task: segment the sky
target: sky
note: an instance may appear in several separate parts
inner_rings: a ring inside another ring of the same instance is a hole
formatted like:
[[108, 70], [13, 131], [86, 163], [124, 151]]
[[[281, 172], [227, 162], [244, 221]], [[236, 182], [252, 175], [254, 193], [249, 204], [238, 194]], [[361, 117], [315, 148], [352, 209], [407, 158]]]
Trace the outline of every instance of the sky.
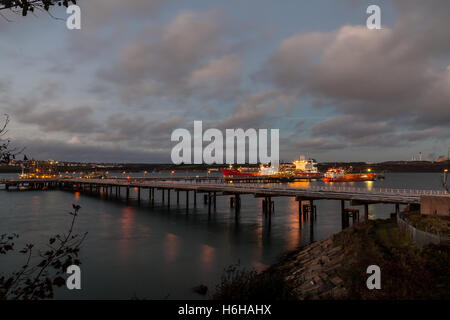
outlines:
[[[53, 8], [53, 18], [44, 12], [23, 17], [3, 11], [0, 20], [0, 113], [11, 116], [7, 135], [17, 147], [25, 147], [25, 153], [33, 158], [75, 161], [157, 163], [171, 161], [170, 155], [175, 143], [170, 140], [172, 131], [178, 128], [193, 130], [193, 121], [201, 120], [205, 129], [263, 128], [280, 130], [280, 159], [290, 162], [303, 154], [323, 162], [408, 160], [422, 152], [424, 160], [446, 155], [450, 142], [450, 0], [393, 0], [389, 1], [337, 0], [300, 1], [296, 0], [89, 0], [80, 0], [82, 30], [68, 30], [65, 23], [67, 15], [62, 8]], [[382, 30], [371, 30], [366, 27], [367, 7], [373, 4], [380, 6]]]

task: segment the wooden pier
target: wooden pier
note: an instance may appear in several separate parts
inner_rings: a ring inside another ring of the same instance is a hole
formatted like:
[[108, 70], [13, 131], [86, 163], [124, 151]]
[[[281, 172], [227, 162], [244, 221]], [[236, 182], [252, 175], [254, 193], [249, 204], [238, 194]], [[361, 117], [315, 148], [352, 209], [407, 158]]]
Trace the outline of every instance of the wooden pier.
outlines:
[[0, 188], [4, 190], [49, 189], [69, 190], [94, 194], [103, 194], [107, 197], [119, 199], [123, 190], [125, 191], [125, 201], [130, 200], [130, 188], [136, 189], [138, 205], [141, 201], [141, 195], [146, 189], [151, 206], [155, 206], [155, 192], [161, 192], [162, 204], [170, 208], [171, 204], [171, 193], [176, 192], [176, 204], [179, 205], [180, 193], [185, 193], [185, 201], [186, 211], [190, 209], [189, 196], [193, 193], [193, 208], [197, 207], [197, 194], [203, 194], [204, 204], [208, 204], [208, 213], [216, 209], [216, 196], [229, 196], [230, 206], [238, 217], [242, 204], [241, 195], [249, 195], [262, 199], [262, 213], [270, 220], [275, 208], [274, 198], [285, 197], [295, 198], [298, 203], [300, 215], [307, 214], [312, 220], [317, 216], [316, 208], [313, 202], [319, 200], [337, 200], [341, 202], [341, 213], [343, 221], [343, 227], [347, 226], [350, 216], [355, 224], [359, 219], [359, 210], [346, 208], [346, 201], [352, 206], [363, 206], [365, 219], [368, 219], [369, 205], [379, 203], [394, 204], [397, 213], [400, 205], [419, 206], [421, 196], [429, 195], [450, 196], [447, 192], [435, 190], [415, 190], [386, 188], [369, 190], [361, 188], [354, 188], [339, 186], [321, 186], [301, 187], [285, 184], [249, 183], [249, 181], [227, 181], [218, 177], [213, 178], [185, 177], [157, 177], [159, 178], [111, 179], [68, 179], [64, 178], [54, 179], [6, 179], [0, 180]]

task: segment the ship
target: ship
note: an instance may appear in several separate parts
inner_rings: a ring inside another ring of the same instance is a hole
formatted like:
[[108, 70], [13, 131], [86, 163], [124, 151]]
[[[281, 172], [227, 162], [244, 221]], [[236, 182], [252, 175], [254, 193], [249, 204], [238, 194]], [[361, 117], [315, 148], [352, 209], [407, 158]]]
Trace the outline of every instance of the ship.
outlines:
[[316, 160], [314, 159], [308, 159], [304, 156], [301, 156], [299, 160], [294, 161], [293, 163], [295, 166], [294, 174], [294, 178], [299, 179], [310, 179], [323, 177], [322, 176], [318, 169], [318, 164]]
[[318, 162], [314, 159], [308, 159], [302, 155], [300, 159], [290, 163], [284, 163], [279, 166], [271, 165], [262, 165], [258, 168], [254, 167], [241, 167], [237, 169], [233, 169], [232, 167], [225, 169], [220, 169], [225, 177], [231, 177], [235, 176], [240, 177], [258, 176], [267, 177], [278, 177], [294, 179], [318, 179], [322, 177], [322, 175], [318, 170]]
[[261, 165], [259, 168], [255, 167], [240, 167], [237, 169], [233, 169], [230, 165], [230, 168], [222, 168], [221, 171], [225, 177], [251, 177], [264, 176], [262, 177], [276, 176], [280, 173], [277, 167], [270, 165], [272, 166], [267, 166]]
[[230, 165], [230, 168], [222, 168], [221, 171], [225, 178], [226, 177], [246, 177], [259, 176], [260, 174], [259, 169], [257, 168], [253, 168], [241, 167], [237, 169], [233, 169]]
[[376, 173], [348, 173], [342, 168], [329, 168], [325, 173], [322, 179], [325, 182], [354, 182], [371, 181], [375, 181], [376, 179]]

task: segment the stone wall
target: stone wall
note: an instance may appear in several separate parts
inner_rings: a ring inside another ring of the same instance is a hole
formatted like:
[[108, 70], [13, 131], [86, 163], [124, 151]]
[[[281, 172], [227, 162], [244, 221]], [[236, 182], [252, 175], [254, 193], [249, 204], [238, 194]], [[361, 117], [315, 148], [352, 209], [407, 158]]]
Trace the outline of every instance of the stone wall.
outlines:
[[427, 215], [431, 215], [450, 216], [450, 196], [421, 196], [421, 214]]

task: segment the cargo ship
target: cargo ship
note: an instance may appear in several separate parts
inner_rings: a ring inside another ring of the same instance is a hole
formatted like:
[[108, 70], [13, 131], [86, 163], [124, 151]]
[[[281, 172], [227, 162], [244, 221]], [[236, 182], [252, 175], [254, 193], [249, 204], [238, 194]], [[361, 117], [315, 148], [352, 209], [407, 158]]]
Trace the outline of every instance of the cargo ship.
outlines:
[[346, 173], [344, 169], [340, 168], [331, 168], [327, 170], [322, 179], [325, 182], [354, 182], [371, 181], [375, 181], [376, 177], [376, 173]]
[[237, 169], [233, 169], [232, 167], [228, 168], [222, 168], [221, 171], [225, 178], [226, 177], [246, 177], [259, 176], [260, 172], [258, 168], [251, 168], [241, 167]]
[[319, 178], [323, 175], [319, 172], [318, 168], [318, 164], [316, 160], [314, 159], [307, 159], [303, 156], [301, 156], [299, 160], [294, 161], [293, 164], [295, 165], [294, 176], [297, 179], [307, 178], [305, 179]]
[[227, 168], [221, 169], [221, 171], [225, 177], [231, 177], [235, 176], [240, 177], [256, 176], [271, 177], [281, 177], [295, 179], [308, 179], [321, 178], [322, 174], [318, 170], [318, 164], [316, 160], [312, 159], [307, 159], [301, 155], [300, 159], [290, 163], [286, 163], [282, 164], [278, 167], [273, 165], [267, 166], [262, 165], [258, 168], [254, 167], [241, 167], [237, 169]]

